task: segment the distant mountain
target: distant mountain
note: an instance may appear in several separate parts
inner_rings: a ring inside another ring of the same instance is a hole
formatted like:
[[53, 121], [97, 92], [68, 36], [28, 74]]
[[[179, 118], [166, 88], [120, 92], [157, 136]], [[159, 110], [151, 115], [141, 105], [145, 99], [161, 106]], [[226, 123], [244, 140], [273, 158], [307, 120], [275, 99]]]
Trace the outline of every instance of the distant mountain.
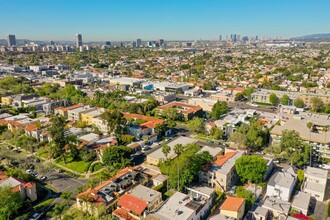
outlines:
[[313, 34], [297, 37], [292, 38], [296, 40], [315, 41], [330, 41], [330, 33], [322, 33], [320, 34]]

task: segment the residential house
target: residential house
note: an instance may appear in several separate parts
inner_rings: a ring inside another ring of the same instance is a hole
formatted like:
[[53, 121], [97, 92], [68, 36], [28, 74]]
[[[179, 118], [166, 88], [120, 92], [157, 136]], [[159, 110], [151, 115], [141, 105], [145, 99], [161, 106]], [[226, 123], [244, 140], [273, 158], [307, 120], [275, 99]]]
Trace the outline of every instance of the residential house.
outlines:
[[17, 178], [8, 176], [2, 171], [0, 171], [0, 187], [9, 186], [11, 187], [12, 191], [17, 192], [19, 192], [21, 196], [23, 199], [27, 199], [33, 202], [37, 200], [37, 194], [36, 183], [34, 182], [26, 182]]
[[220, 207], [220, 214], [225, 216], [228, 217], [234, 218], [239, 220], [243, 219], [245, 210], [245, 200], [244, 198], [232, 197], [227, 197]]
[[286, 218], [288, 215], [291, 208], [291, 204], [289, 202], [273, 197], [266, 196], [262, 204], [262, 207], [271, 211], [274, 218], [280, 219], [286, 219]]
[[266, 195], [271, 197], [275, 197], [284, 201], [290, 201], [292, 196], [293, 191], [297, 180], [297, 177], [295, 173], [291, 169], [287, 169], [283, 168], [282, 171], [276, 173], [272, 175], [267, 184], [267, 188]]
[[142, 217], [144, 213], [147, 209], [147, 202], [137, 197], [130, 194], [124, 194], [119, 200], [117, 204], [117, 209], [112, 212], [113, 213], [111, 214], [120, 219], [128, 220], [129, 219], [142, 219]]
[[325, 196], [327, 187], [328, 171], [323, 169], [311, 167], [308, 166], [305, 173], [304, 178], [304, 182], [302, 187], [303, 191], [304, 192], [308, 193], [312, 196], [316, 198], [316, 200], [320, 201], [324, 201], [326, 199]]
[[132, 195], [142, 200], [147, 203], [147, 211], [150, 212], [157, 208], [161, 204], [162, 200], [162, 193], [159, 192], [145, 186], [139, 184], [126, 193]]
[[244, 220], [272, 220], [271, 214], [270, 210], [267, 209], [261, 206], [256, 206], [258, 207], [254, 207], [253, 210], [249, 211], [245, 217], [244, 216]]
[[292, 209], [296, 210], [300, 212], [305, 215], [308, 215], [308, 212], [311, 199], [311, 195], [308, 193], [303, 192], [299, 191], [293, 198], [292, 205]]

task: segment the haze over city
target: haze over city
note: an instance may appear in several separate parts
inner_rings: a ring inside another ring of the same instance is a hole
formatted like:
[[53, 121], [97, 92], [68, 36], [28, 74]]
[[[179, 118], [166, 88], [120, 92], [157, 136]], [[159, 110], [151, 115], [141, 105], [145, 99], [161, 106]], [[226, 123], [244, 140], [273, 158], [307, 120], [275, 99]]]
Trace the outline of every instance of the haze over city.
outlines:
[[219, 34], [226, 35], [233, 33], [250, 36], [258, 35], [264, 37], [296, 37], [308, 34], [328, 33], [330, 16], [329, 12], [330, 2], [326, 0], [311, 1], [305, 0], [248, 1], [242, 0], [233, 1], [169, 0], [153, 1], [149, 0], [141, 1], [128, 0], [118, 1], [102, 1], [98, 0], [92, 2], [84, 0], [50, 0], [46, 2], [42, 0], [25, 1], [21, 0], [12, 0], [8, 1], [2, 0], [0, 4], [2, 10], [0, 16], [0, 35], [15, 34], [21, 39], [42, 40], [72, 40], [73, 33], [83, 33], [85, 41], [128, 40], [139, 38], [147, 40], [162, 38], [169, 40], [208, 40], [217, 39]]

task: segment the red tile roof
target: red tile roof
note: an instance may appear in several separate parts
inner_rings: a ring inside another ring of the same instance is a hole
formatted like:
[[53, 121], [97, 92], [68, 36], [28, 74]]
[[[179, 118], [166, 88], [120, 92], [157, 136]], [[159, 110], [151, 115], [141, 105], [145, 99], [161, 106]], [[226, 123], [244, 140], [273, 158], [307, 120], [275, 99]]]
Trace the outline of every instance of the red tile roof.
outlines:
[[155, 128], [157, 124], [163, 124], [164, 122], [164, 120], [153, 117], [146, 116], [138, 114], [136, 114], [124, 113], [124, 117], [127, 118], [141, 119], [147, 121], [144, 123], [140, 124], [140, 127], [151, 128]]
[[119, 208], [118, 208], [112, 212], [112, 214], [117, 216], [121, 219], [130, 220], [137, 220], [140, 218], [137, 218], [133, 217], [130, 213], [123, 209]]
[[147, 202], [134, 196], [129, 194], [126, 194], [122, 196], [118, 202], [118, 206], [119, 206], [125, 209], [133, 212], [137, 214], [142, 214], [143, 212], [147, 207]]
[[213, 163], [216, 164], [218, 166], [222, 166], [225, 162], [236, 154], [236, 152], [229, 152], [224, 155], [218, 155], [216, 161]]
[[31, 132], [29, 131], [34, 131], [38, 130], [38, 127], [34, 124], [28, 124], [25, 128], [26, 131]]
[[236, 212], [239, 211], [240, 207], [244, 204], [245, 200], [244, 198], [232, 197], [227, 197], [227, 198], [223, 203], [220, 208], [220, 210], [232, 211]]

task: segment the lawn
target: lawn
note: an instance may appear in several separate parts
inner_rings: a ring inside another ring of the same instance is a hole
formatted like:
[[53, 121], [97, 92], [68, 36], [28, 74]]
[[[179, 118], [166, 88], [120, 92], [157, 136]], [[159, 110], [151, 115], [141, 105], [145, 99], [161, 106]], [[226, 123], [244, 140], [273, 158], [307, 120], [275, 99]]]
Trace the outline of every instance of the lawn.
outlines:
[[75, 171], [79, 173], [84, 173], [87, 166], [89, 166], [90, 162], [86, 162], [81, 160], [82, 161], [73, 161], [71, 157], [66, 157], [66, 163], [65, 165], [63, 161], [61, 156], [60, 158], [56, 159], [56, 162], [60, 165], [64, 166]]
[[96, 163], [92, 165], [90, 170], [91, 172], [95, 172], [101, 169], [102, 167], [103, 169], [103, 164], [99, 162], [100, 163]]

